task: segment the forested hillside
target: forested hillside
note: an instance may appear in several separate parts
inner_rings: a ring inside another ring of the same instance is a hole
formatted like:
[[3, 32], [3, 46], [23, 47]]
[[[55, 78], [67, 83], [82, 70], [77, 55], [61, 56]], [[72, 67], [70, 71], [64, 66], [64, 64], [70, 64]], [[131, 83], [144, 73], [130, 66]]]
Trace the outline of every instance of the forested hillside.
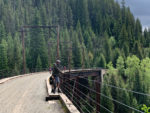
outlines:
[[[70, 54], [71, 58], [71, 62], [72, 68], [81, 67], [87, 68], [90, 67], [96, 67], [109, 68], [110, 70], [107, 77], [105, 81], [114, 84], [114, 85], [124, 87], [133, 90], [141, 92], [150, 93], [150, 85], [148, 81], [150, 77], [150, 29], [142, 32], [142, 27], [139, 19], [135, 19], [129, 8], [125, 6], [125, 2], [123, 1], [121, 6], [113, 0], [0, 0], [0, 68], [1, 72], [5, 77], [10, 75], [10, 73], [19, 74], [21, 73], [23, 68], [22, 47], [22, 41], [20, 37], [20, 31], [21, 26], [26, 25], [58, 25], [60, 26], [60, 58], [63, 66], [68, 66], [68, 55]], [[25, 32], [26, 67], [27, 65], [28, 72], [35, 68], [42, 70], [42, 68], [47, 68], [55, 62], [56, 56], [56, 42], [57, 37], [53, 31], [50, 31], [50, 36], [48, 30], [44, 29], [26, 29], [30, 32]], [[122, 100], [119, 92], [116, 92], [118, 96], [114, 95], [113, 89], [105, 88], [105, 85], [103, 89], [107, 96], [111, 96], [117, 99], [118, 98], [128, 104], [140, 109], [139, 105], [144, 104], [150, 104], [150, 101], [146, 98], [143, 97], [142, 99], [135, 95], [131, 95], [125, 91], [122, 96], [126, 100]], [[111, 100], [111, 106], [106, 106], [116, 113], [130, 113], [133, 111], [127, 111], [122, 108], [118, 108], [118, 105]], [[70, 44], [65, 43], [61, 43], [62, 42], [67, 42], [72, 40], [72, 47], [70, 51]], [[107, 101], [102, 99], [102, 103], [106, 103], [104, 102]], [[47, 44], [50, 42], [54, 42], [49, 45]], [[128, 100], [132, 100], [131, 102]]]

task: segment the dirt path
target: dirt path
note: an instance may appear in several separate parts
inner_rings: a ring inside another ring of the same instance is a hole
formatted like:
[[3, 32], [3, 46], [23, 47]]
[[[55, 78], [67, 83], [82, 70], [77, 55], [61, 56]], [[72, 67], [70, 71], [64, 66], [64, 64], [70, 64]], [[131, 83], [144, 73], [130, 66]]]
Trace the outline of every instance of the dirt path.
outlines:
[[0, 84], [0, 113], [64, 113], [64, 112], [60, 103], [58, 102], [60, 101], [45, 102], [45, 97], [47, 96], [45, 79], [49, 76], [49, 73], [45, 73], [47, 72], [43, 73], [40, 73], [29, 76], [19, 78], [8, 81], [6, 83], [2, 84]]

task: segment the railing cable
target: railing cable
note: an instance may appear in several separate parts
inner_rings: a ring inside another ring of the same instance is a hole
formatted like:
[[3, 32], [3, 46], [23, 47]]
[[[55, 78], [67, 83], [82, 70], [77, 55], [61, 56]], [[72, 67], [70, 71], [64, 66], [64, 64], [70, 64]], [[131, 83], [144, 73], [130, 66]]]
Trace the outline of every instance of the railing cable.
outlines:
[[[75, 89], [77, 90], [82, 94], [92, 101], [96, 104], [100, 106], [100, 107], [104, 109], [110, 113], [114, 113], [102, 105], [98, 103], [94, 100], [86, 95], [78, 89], [76, 87]], [[66, 85], [70, 85], [71, 86], [69, 83]], [[66, 81], [65, 83], [67, 83]], [[66, 86], [65, 85], [65, 87], [66, 87]]]
[[[137, 109], [127, 105], [121, 102], [119, 102], [119, 101], [109, 97], [101, 93], [96, 92], [95, 90], [91, 89], [86, 86], [81, 84], [82, 83], [76, 82], [77, 83], [81, 86], [82, 86], [93, 92], [102, 96], [108, 99], [120, 104], [126, 107], [131, 109], [140, 113], [145, 113]], [[63, 78], [65, 78], [69, 80], [71, 80], [65, 77]], [[71, 81], [73, 81], [72, 79]]]
[[113, 88], [125, 91], [130, 92], [141, 95], [145, 96], [149, 96], [150, 98], [150, 94], [139, 92], [131, 90], [129, 90], [125, 88], [123, 88], [116, 86], [105, 83], [99, 82], [95, 80], [90, 80], [86, 78], [81, 78], [84, 79], [98, 83], [102, 85], [105, 85], [110, 87]]

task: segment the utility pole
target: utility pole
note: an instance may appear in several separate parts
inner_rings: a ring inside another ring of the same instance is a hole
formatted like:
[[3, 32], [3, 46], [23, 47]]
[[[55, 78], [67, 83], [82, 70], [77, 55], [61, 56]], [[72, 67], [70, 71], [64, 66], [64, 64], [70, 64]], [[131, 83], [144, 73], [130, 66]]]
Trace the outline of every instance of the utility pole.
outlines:
[[67, 49], [69, 49], [68, 52], [69, 52], [68, 59], [68, 64], [69, 72], [70, 74], [71, 66], [71, 53], [72, 45], [70, 43], [70, 47]]
[[[51, 43], [48, 43], [48, 50], [49, 62], [49, 67], [51, 67], [51, 62], [50, 57], [51, 59], [50, 54], [50, 49]], [[48, 29], [48, 35], [50, 39], [50, 26]]]
[[50, 45], [52, 44], [48, 43], [48, 50], [49, 62], [49, 68], [51, 63], [50, 58]]
[[28, 31], [24, 31], [24, 29], [30, 29], [28, 28], [33, 29], [41, 28], [44, 29], [49, 29], [49, 35], [50, 33], [50, 29], [53, 28], [58, 28], [56, 29], [57, 33], [57, 52], [58, 50], [57, 54], [57, 58], [59, 58], [59, 26], [51, 25], [53, 26], [46, 26], [43, 25], [39, 26], [22, 26], [21, 30], [18, 32], [21, 32], [22, 45], [23, 49], [23, 72], [26, 73], [26, 64], [25, 51], [25, 43], [24, 36], [24, 32], [30, 32]]
[[96, 109], [96, 113], [100, 113], [100, 108], [99, 103], [100, 105], [100, 100], [101, 94], [100, 96], [101, 92], [101, 87], [99, 83], [103, 82], [102, 81], [102, 78], [101, 71], [100, 71], [98, 76], [95, 78], [97, 79], [95, 84], [96, 86], [96, 93], [97, 91], [96, 98], [96, 103], [97, 101]]
[[82, 47], [83, 57], [82, 61], [83, 59], [82, 64], [82, 69], [86, 68], [85, 67], [84, 64], [85, 66], [85, 51], [83, 45]]
[[59, 59], [59, 24], [57, 27], [57, 59]]
[[21, 34], [22, 42], [23, 52], [22, 50], [23, 58], [23, 72], [25, 75], [26, 71], [26, 62], [25, 53], [25, 49], [24, 36], [24, 29], [22, 27]]

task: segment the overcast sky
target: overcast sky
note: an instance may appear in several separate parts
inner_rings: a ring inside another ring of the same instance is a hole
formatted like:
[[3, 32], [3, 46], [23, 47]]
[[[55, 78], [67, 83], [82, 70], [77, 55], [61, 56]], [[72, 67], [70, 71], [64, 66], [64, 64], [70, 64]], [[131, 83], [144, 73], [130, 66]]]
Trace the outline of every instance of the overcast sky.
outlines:
[[[141, 24], [144, 26], [142, 27], [150, 27], [150, 0], [125, 0], [126, 4], [126, 6], [129, 6], [131, 11], [137, 19], [137, 17], [141, 20]], [[118, 0], [119, 2], [123, 0]]]

